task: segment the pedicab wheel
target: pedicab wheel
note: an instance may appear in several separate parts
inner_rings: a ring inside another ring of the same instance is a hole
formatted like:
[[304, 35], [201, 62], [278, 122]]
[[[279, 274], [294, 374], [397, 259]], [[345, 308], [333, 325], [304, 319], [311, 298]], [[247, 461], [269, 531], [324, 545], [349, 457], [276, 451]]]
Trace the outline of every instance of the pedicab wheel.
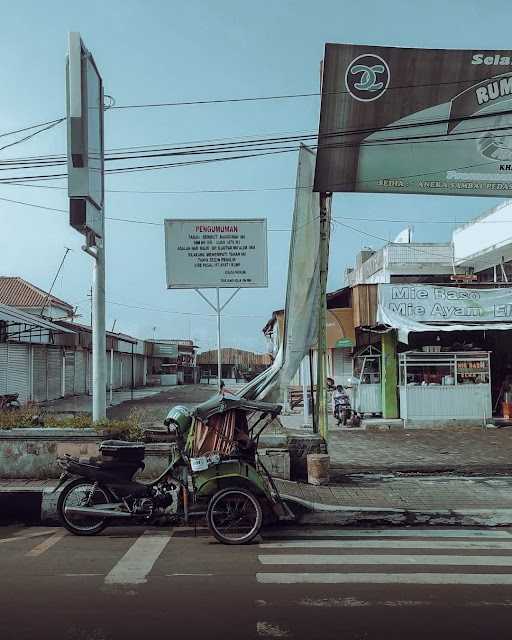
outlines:
[[106, 490], [99, 486], [94, 487], [94, 483], [84, 480], [78, 480], [68, 485], [62, 492], [59, 498], [57, 508], [62, 521], [65, 527], [75, 535], [86, 536], [91, 536], [99, 533], [108, 525], [108, 519], [91, 518], [90, 516], [77, 515], [71, 514], [66, 511], [66, 507], [87, 506], [95, 506], [110, 502], [109, 496]]
[[262, 509], [259, 501], [251, 491], [240, 488], [220, 490], [209, 502], [207, 513], [207, 519], [210, 530], [218, 541], [224, 544], [246, 544], [252, 541], [258, 534], [261, 528], [263, 519]]

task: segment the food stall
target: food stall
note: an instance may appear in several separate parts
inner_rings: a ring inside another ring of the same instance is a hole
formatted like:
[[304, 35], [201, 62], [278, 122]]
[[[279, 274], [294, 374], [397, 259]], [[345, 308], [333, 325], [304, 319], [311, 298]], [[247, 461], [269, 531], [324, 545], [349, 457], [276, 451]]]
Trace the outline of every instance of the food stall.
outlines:
[[491, 385], [490, 380], [490, 351], [443, 352], [432, 347], [427, 351], [409, 351], [399, 354], [399, 388], [401, 417], [410, 420], [465, 419], [478, 419], [484, 422], [492, 417]]
[[382, 412], [381, 371], [381, 351], [376, 345], [369, 345], [354, 357], [354, 378], [357, 382], [352, 387], [352, 405], [358, 413], [367, 414], [378, 414]]

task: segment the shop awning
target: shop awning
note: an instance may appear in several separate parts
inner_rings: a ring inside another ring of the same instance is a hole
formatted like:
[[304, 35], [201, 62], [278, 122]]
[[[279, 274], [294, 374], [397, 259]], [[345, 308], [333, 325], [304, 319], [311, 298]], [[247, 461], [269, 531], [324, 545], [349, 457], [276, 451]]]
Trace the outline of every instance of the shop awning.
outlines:
[[[33, 330], [39, 330], [50, 331], [54, 333], [75, 333], [73, 330], [62, 327], [46, 319], [36, 315], [24, 312], [14, 307], [2, 304], [0, 304], [0, 320], [6, 323], [8, 327], [13, 326], [20, 328], [18, 333], [29, 333]], [[11, 333], [8, 329], [8, 335]]]
[[409, 333], [414, 332], [442, 332], [465, 331], [504, 330], [512, 330], [512, 323], [497, 322], [471, 323], [421, 323], [406, 317], [386, 313], [379, 309], [379, 322], [383, 324], [398, 330], [398, 338], [400, 342], [408, 343], [409, 339]]

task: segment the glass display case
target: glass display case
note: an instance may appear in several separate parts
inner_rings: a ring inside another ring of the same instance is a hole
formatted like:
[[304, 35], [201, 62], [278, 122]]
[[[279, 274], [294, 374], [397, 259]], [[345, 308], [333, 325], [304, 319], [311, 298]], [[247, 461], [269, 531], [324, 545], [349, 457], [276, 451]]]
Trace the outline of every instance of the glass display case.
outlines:
[[425, 352], [411, 351], [399, 354], [399, 380], [401, 417], [412, 419], [460, 419], [479, 418], [486, 420], [492, 416], [490, 373], [490, 352]]

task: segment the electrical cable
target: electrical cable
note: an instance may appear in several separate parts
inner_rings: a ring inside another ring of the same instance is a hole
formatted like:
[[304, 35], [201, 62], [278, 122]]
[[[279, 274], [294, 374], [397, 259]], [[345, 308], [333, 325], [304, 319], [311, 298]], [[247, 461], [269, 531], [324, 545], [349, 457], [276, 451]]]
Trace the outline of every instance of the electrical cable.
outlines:
[[[364, 231], [357, 227], [341, 222], [340, 219], [357, 219], [372, 222], [382, 221], [388, 223], [392, 222], [401, 223], [417, 224], [423, 221], [397, 220], [383, 219], [372, 219], [343, 217], [339, 216], [337, 217], [332, 217], [330, 221], [359, 233], [388, 243], [389, 240], [381, 236]], [[68, 214], [67, 210], [14, 200], [0, 197], [0, 201], [4, 201], [15, 204], [32, 207], [62, 214]], [[153, 221], [112, 217], [106, 216], [105, 219], [110, 221], [134, 224], [142, 224], [163, 227], [165, 223]], [[456, 225], [466, 224], [472, 220], [467, 221], [456, 222], [446, 221], [424, 221], [426, 223], [437, 224], [441, 222]], [[286, 228], [269, 228], [268, 232], [290, 232], [293, 230]], [[409, 247], [418, 252], [430, 255], [430, 253], [419, 248], [415, 247]], [[510, 223], [512, 220], [496, 221], [495, 224], [502, 223]], [[473, 261], [476, 265], [485, 261]]]
[[[262, 149], [267, 150], [278, 144], [288, 144], [292, 142], [302, 142], [309, 138], [318, 138], [320, 142], [327, 138], [366, 133], [388, 132], [419, 127], [465, 121], [496, 116], [512, 115], [512, 109], [504, 111], [480, 114], [464, 117], [412, 122], [389, 126], [379, 130], [374, 127], [362, 129], [340, 130], [323, 134], [316, 134], [297, 136], [268, 137], [227, 143], [199, 145], [184, 147], [183, 146], [163, 148], [150, 153], [141, 154], [137, 151], [130, 152], [126, 155], [106, 155], [106, 161], [125, 160], [135, 158], [148, 158], [172, 155], [190, 155], [219, 152], [236, 152], [249, 147], [262, 147], [262, 145], [274, 145]], [[455, 136], [467, 136], [462, 140], [470, 140], [475, 139], [466, 137], [472, 133], [484, 133], [511, 130], [512, 125], [499, 127], [479, 129], [457, 132], [450, 134], [450, 139], [446, 140], [447, 134], [443, 132], [412, 136], [379, 139], [357, 142], [352, 145], [337, 142], [332, 145], [322, 143], [314, 146], [322, 149], [337, 148], [348, 146], [360, 146], [393, 145], [402, 142], [409, 144], [422, 140], [427, 142], [442, 141], [456, 141]], [[60, 156], [46, 156], [6, 160], [0, 164], [7, 165], [16, 170], [12, 165], [19, 164], [21, 168], [29, 163], [47, 163], [47, 167], [66, 163], [65, 156]], [[294, 150], [289, 148], [282, 148], [283, 151]], [[159, 155], [156, 151], [165, 152]]]
[[[105, 300], [109, 304], [134, 309], [146, 310], [154, 312], [166, 313], [178, 315], [208, 317], [217, 318], [216, 314], [196, 312], [180, 312], [156, 308], [140, 305], [134, 305], [112, 301], [113, 300]], [[223, 314], [223, 317], [243, 318], [262, 317], [268, 318], [268, 314], [247, 314], [243, 315], [233, 314]]]
[[46, 125], [57, 124], [66, 118], [62, 117], [56, 119], [39, 123], [15, 130], [7, 132], [0, 133], [0, 138], [5, 137], [30, 130], [36, 128], [42, 127]]
[[[145, 103], [121, 105], [115, 105], [109, 108], [115, 110], [140, 109], [148, 108], [171, 107], [203, 105], [263, 101], [284, 100], [311, 97], [315, 97], [337, 95], [349, 95], [349, 90], [342, 90], [330, 92], [308, 92], [292, 94], [281, 94], [265, 96], [258, 96], [227, 98], [188, 100], [184, 100], [171, 102]], [[451, 81], [403, 85], [395, 85], [388, 86], [387, 91], [419, 88], [448, 86], [462, 84], [468, 84], [475, 83], [475, 78], [465, 80], [458, 79]]]
[[[343, 223], [338, 220], [334, 218], [331, 218], [331, 221], [339, 225], [347, 228], [369, 237], [383, 241], [387, 244], [391, 244], [389, 240], [381, 236], [368, 232], [364, 231], [357, 227]], [[425, 255], [432, 257], [432, 252], [427, 251], [408, 243], [407, 244], [403, 244], [409, 249]], [[480, 260], [481, 261], [470, 259], [472, 260], [467, 260], [473, 264], [488, 264], [488, 262]]]
[[37, 135], [53, 128], [65, 120], [65, 118], [56, 121], [35, 132], [32, 133], [20, 139], [0, 147], [0, 152], [6, 149], [14, 146], [33, 138]]

